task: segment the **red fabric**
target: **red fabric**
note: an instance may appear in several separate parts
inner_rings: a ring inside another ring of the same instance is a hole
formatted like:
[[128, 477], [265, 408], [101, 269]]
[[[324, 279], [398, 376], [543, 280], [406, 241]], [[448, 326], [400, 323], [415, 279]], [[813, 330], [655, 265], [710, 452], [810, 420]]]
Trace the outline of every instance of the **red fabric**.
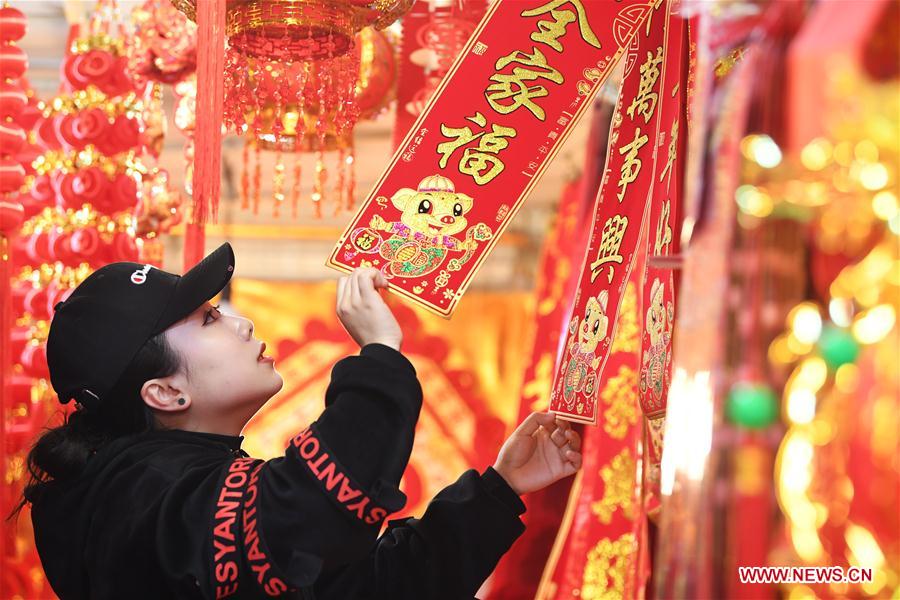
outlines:
[[[224, 0], [205, 0], [197, 3], [198, 42], [197, 93], [193, 189], [194, 200], [193, 222], [202, 225], [211, 217], [214, 222], [217, 218], [220, 185], [221, 133], [224, 97], [223, 77], [226, 9]], [[200, 261], [201, 255], [192, 264]]]

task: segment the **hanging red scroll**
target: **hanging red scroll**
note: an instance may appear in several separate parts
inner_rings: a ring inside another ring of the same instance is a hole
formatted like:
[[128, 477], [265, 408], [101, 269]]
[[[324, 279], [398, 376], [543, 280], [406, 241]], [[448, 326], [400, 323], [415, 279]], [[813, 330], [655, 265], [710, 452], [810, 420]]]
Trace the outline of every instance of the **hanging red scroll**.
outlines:
[[665, 52], [667, 63], [659, 93], [665, 99], [660, 104], [659, 136], [650, 193], [647, 247], [648, 260], [642, 276], [641, 316], [642, 322], [639, 374], [639, 402], [646, 420], [646, 445], [653, 481], [658, 483], [658, 466], [661, 460], [666, 401], [671, 378], [672, 336], [675, 302], [675, 280], [670, 259], [678, 246], [679, 219], [681, 211], [684, 145], [687, 122], [685, 116], [688, 73], [687, 21], [672, 15], [667, 28]]
[[522, 1], [500, 0], [492, 6], [368, 197], [336, 245], [326, 264], [344, 272], [360, 266], [376, 266], [386, 275], [391, 290], [434, 313], [449, 317], [483, 262], [576, 123], [652, 8], [639, 0], [587, 3], [577, 0]]
[[[637, 400], [638, 352], [640, 340], [639, 287], [642, 265], [637, 265], [627, 281], [619, 317], [621, 322], [612, 341], [607, 376], [600, 391], [602, 417], [598, 426], [585, 428], [583, 440], [584, 465], [573, 482], [568, 505], [564, 511], [555, 543], [546, 563], [535, 599], [542, 600], [621, 598], [640, 598], [646, 575], [646, 565], [642, 563], [640, 549], [645, 543], [643, 533], [644, 518], [640, 501], [641, 489], [641, 418]], [[644, 262], [643, 251], [638, 251], [638, 262]]]
[[606, 170], [595, 208], [592, 233], [586, 253], [562, 359], [556, 373], [551, 393], [550, 410], [570, 420], [591, 423], [597, 422], [597, 394], [618, 324], [618, 315], [623, 293], [638, 252], [638, 242], [649, 215], [659, 147], [662, 137], [661, 116], [671, 99], [659, 86], [666, 80], [665, 71], [673, 68], [666, 41], [669, 2], [658, 2], [647, 16], [647, 23], [626, 56], [625, 73], [611, 132]]

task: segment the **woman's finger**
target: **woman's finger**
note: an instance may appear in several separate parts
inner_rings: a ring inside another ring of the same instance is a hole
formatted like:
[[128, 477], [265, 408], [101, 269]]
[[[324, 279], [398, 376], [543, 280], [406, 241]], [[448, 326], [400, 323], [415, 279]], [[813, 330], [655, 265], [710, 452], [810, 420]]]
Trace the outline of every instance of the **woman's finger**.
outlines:
[[348, 278], [345, 276], [343, 276], [338, 279], [337, 285], [336, 304], [336, 309], [339, 310], [342, 308], [342, 303], [347, 283]]
[[566, 433], [563, 429], [558, 428], [553, 430], [550, 436], [550, 438], [556, 446], [562, 448], [568, 441]]
[[374, 282], [376, 288], [388, 288], [388, 282], [386, 278], [383, 273], [379, 270], [380, 271], [376, 271], [376, 276]]
[[582, 455], [578, 452], [572, 450], [568, 450], [565, 454], [567, 464], [571, 464], [575, 471], [581, 468], [582, 464]]
[[520, 435], [532, 435], [538, 431], [541, 426], [548, 428], [553, 424], [555, 418], [553, 414], [547, 413], [540, 413], [535, 412], [526, 417], [513, 433]]
[[378, 282], [384, 278], [380, 271], [373, 269], [367, 269], [360, 273], [358, 283], [361, 296], [363, 300], [372, 300], [380, 297], [376, 289], [379, 285]]
[[361, 304], [360, 277], [360, 271], [356, 270], [351, 277], [350, 282], [350, 299], [352, 304], [357, 306]]
[[564, 433], [571, 448], [576, 451], [579, 451], [581, 447], [581, 438], [579, 434], [575, 431], [570, 429]]

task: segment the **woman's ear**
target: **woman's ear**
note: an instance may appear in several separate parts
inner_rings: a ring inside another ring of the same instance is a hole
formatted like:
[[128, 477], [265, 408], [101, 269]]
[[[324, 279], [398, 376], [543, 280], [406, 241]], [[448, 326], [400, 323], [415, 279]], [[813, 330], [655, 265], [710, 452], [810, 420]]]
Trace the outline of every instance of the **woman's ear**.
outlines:
[[166, 412], [180, 412], [190, 407], [191, 399], [185, 388], [183, 380], [176, 375], [168, 377], [153, 379], [146, 381], [141, 388], [141, 395], [145, 404], [153, 409]]

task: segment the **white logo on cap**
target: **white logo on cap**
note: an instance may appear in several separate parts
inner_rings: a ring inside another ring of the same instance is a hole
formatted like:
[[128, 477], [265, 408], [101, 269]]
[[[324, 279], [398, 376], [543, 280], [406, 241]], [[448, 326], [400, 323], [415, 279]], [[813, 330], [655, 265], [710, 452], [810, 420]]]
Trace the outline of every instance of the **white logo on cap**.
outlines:
[[142, 269], [136, 270], [131, 276], [131, 282], [137, 285], [141, 285], [145, 282], [147, 278], [147, 274], [153, 266], [148, 264]]

